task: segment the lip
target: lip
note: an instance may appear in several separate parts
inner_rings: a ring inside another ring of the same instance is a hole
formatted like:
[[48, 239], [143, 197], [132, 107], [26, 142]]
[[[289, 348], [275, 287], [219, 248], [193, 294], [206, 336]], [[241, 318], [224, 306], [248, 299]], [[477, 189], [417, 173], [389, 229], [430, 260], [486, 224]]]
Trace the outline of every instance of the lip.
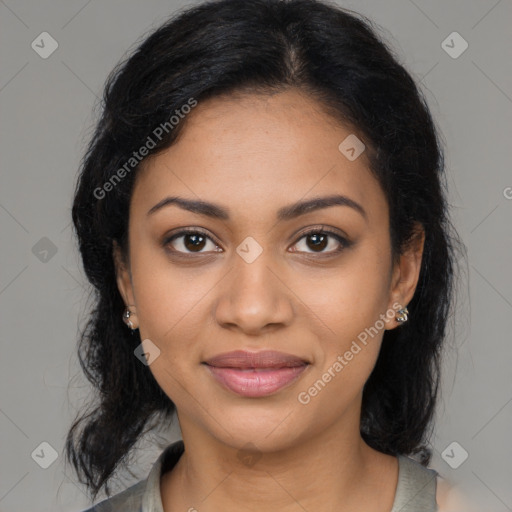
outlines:
[[217, 355], [203, 363], [211, 375], [225, 388], [241, 396], [248, 397], [260, 397], [269, 395], [278, 391], [289, 385], [300, 377], [310, 363], [294, 355], [273, 351], [252, 352], [242, 351], [235, 351]]
[[310, 362], [294, 355], [276, 351], [268, 351], [253, 352], [238, 350], [219, 354], [205, 361], [209, 366], [228, 368], [248, 369], [249, 368], [269, 368], [298, 367]]

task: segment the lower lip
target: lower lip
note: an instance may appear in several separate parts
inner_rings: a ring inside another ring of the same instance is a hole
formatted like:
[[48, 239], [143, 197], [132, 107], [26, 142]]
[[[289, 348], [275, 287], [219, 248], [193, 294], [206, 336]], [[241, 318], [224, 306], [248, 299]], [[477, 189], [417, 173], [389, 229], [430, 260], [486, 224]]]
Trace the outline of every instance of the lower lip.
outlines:
[[249, 369], [245, 370], [230, 368], [217, 367], [206, 365], [211, 374], [223, 385], [228, 389], [239, 395], [247, 397], [260, 397], [269, 395], [283, 388], [298, 378], [307, 367], [309, 365], [303, 365], [296, 367], [289, 367], [274, 369]]

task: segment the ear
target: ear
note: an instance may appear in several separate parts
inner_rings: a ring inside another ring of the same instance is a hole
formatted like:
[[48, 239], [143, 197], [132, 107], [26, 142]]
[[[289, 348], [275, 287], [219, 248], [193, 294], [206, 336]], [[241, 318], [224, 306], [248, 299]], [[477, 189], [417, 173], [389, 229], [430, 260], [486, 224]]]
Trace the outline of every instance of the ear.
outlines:
[[[395, 263], [392, 273], [390, 293], [390, 301], [387, 307], [397, 311], [396, 305], [399, 304], [401, 308], [406, 307], [414, 295], [419, 278], [423, 254], [425, 238], [425, 232], [423, 226], [417, 222], [415, 227], [414, 234], [409, 243], [400, 256], [399, 261]], [[390, 328], [393, 328], [400, 324], [392, 318]]]
[[133, 288], [129, 266], [129, 265], [123, 255], [120, 247], [116, 240], [113, 241], [112, 253], [115, 269], [118, 288], [126, 306], [135, 305], [134, 298]]

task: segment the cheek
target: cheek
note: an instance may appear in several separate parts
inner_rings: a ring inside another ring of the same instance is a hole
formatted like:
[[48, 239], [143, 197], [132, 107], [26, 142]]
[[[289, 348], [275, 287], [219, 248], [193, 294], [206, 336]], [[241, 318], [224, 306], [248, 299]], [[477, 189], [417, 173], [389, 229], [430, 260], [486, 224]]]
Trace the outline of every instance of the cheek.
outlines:
[[330, 272], [316, 280], [316, 287], [306, 295], [306, 284], [297, 294], [307, 298], [306, 303], [320, 320], [323, 327], [317, 334], [318, 344], [316, 352], [316, 358], [318, 362], [318, 373], [323, 382], [327, 382], [330, 389], [352, 395], [361, 389], [369, 376], [377, 359], [385, 327], [386, 310], [389, 298], [389, 267], [386, 257], [373, 246], [369, 244], [350, 255], [336, 271]]
[[201, 271], [197, 267], [184, 269], [172, 264], [168, 259], [164, 251], [160, 254], [156, 251], [146, 251], [140, 250], [133, 255], [132, 264], [132, 273], [141, 337], [143, 339], [150, 338], [163, 352], [165, 349], [166, 357], [173, 359], [180, 357], [185, 352], [187, 357], [192, 355], [191, 350], [194, 346], [194, 339], [198, 337], [201, 327], [206, 321], [199, 316], [204, 314], [204, 301], [209, 291], [214, 284], [213, 276], [207, 272], [203, 272], [203, 276], [197, 277]]
[[328, 337], [343, 340], [355, 336], [364, 329], [373, 325], [381, 313], [385, 312], [389, 299], [390, 286], [389, 277], [390, 269], [387, 256], [378, 249], [376, 243], [368, 239], [362, 241], [357, 250], [347, 252], [337, 265], [311, 276], [301, 277], [295, 280], [293, 287], [297, 294], [322, 321], [326, 328], [325, 333]]
[[132, 273], [140, 325], [139, 329], [141, 340], [149, 339], [161, 351], [148, 368], [164, 393], [181, 409], [190, 401], [190, 391], [193, 387], [193, 379], [200, 356], [197, 340], [201, 340], [201, 330], [205, 323], [205, 319], [199, 317], [204, 307], [202, 300], [211, 286], [197, 278], [192, 284], [187, 277], [187, 273], [173, 268], [169, 262], [163, 263], [153, 256], [141, 254], [133, 262]]
[[200, 333], [208, 319], [199, 316], [204, 314], [204, 300], [215, 283], [212, 273], [191, 266], [187, 268], [173, 264], [165, 250], [146, 233], [141, 229], [134, 229], [131, 240], [138, 240], [133, 245], [130, 255], [133, 289], [136, 303], [141, 342], [148, 339], [161, 351], [148, 367], [160, 387], [169, 398], [182, 409], [189, 406], [190, 398], [190, 390], [194, 390], [194, 377], [200, 356], [197, 340], [201, 339]]
[[340, 280], [341, 293], [329, 295], [337, 304], [326, 300], [320, 310], [323, 323], [328, 326], [317, 338], [318, 342], [315, 351], [315, 366], [314, 371], [301, 387], [297, 399], [300, 404], [308, 405], [310, 414], [314, 417], [321, 417], [327, 410], [330, 418], [337, 418], [352, 405], [357, 404], [364, 386], [372, 371], [379, 355], [385, 324], [381, 318], [383, 301], [378, 293], [369, 288], [365, 294], [356, 300], [353, 294], [362, 288]]

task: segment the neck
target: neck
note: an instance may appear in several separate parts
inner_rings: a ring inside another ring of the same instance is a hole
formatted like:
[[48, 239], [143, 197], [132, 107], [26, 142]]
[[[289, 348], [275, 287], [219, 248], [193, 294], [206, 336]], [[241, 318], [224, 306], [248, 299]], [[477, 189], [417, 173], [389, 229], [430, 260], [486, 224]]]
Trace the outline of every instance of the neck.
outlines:
[[358, 421], [349, 422], [354, 427], [348, 430], [346, 425], [334, 424], [330, 428], [304, 440], [296, 440], [292, 445], [276, 450], [259, 450], [254, 445], [263, 446], [254, 442], [252, 450], [243, 442], [241, 449], [224, 443], [185, 419], [179, 418], [186, 450], [174, 468], [162, 477], [161, 492], [165, 512], [186, 511], [212, 512], [221, 510], [225, 512], [238, 511], [242, 508], [249, 511], [276, 510], [287, 512], [306, 510], [336, 510], [340, 512], [353, 512], [365, 509], [388, 512], [393, 504], [398, 475], [398, 463], [396, 457], [385, 455], [369, 447], [360, 436]]

